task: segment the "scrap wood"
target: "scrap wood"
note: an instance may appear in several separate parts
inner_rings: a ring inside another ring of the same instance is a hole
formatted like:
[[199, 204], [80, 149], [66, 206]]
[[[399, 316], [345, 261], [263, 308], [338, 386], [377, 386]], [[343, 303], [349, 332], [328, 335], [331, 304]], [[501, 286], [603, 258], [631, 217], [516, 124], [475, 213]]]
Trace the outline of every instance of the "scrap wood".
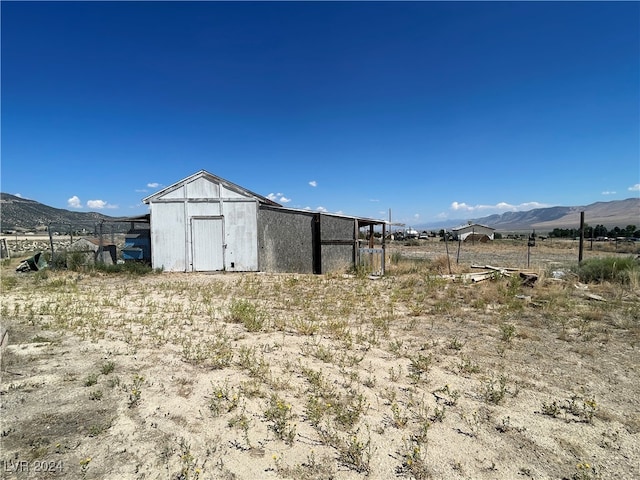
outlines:
[[489, 279], [494, 278], [495, 276], [495, 272], [483, 272], [485, 273], [471, 274], [467, 274], [467, 278], [471, 280], [474, 284], [475, 283]]
[[480, 268], [487, 269], [491, 270], [495, 272], [499, 272], [500, 274], [508, 277], [510, 276], [509, 271], [517, 271], [517, 269], [506, 267], [497, 267], [489, 265], [471, 265], [471, 268]]
[[497, 272], [494, 271], [488, 271], [490, 272], [467, 273], [463, 274], [459, 274], [439, 275], [439, 278], [455, 281], [461, 281], [465, 282], [470, 281], [473, 283], [475, 283], [489, 279], [494, 278]]
[[599, 295], [593, 294], [587, 294], [586, 296], [588, 299], [600, 301], [606, 302], [606, 299], [603, 297]]
[[471, 265], [471, 268], [480, 268], [498, 271], [502, 272], [503, 271], [515, 271], [519, 270], [517, 268], [507, 267], [499, 267], [488, 265], [474, 265]]

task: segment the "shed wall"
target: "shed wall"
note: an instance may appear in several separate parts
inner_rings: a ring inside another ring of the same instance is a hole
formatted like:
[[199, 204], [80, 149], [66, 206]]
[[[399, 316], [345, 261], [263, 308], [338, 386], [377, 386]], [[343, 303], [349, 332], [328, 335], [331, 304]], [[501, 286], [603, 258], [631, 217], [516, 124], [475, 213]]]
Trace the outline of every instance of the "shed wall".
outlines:
[[322, 259], [321, 263], [322, 267], [322, 273], [338, 272], [350, 269], [354, 264], [354, 247], [347, 245], [322, 245]]
[[356, 244], [355, 243], [355, 219], [337, 217], [326, 215], [320, 215], [321, 224], [320, 228], [322, 249], [321, 268], [323, 273], [345, 270], [354, 265]]
[[[276, 272], [317, 273], [314, 269], [314, 260], [319, 261], [320, 273], [327, 273], [346, 269], [353, 265], [355, 257], [355, 220], [316, 213], [291, 211], [268, 207], [260, 207], [258, 221], [259, 267], [261, 271]], [[319, 229], [313, 230], [317, 218], [320, 222]], [[314, 233], [319, 231], [319, 237]]]
[[225, 270], [232, 271], [258, 271], [258, 251], [257, 202], [250, 199], [240, 201], [226, 201], [223, 206], [224, 220], [225, 242], [224, 254]]
[[313, 213], [295, 212], [264, 207], [260, 207], [258, 218], [258, 241], [259, 263], [260, 271], [274, 272], [313, 273], [313, 238], [312, 234], [313, 218]]
[[[199, 178], [166, 193], [150, 202], [151, 212], [151, 222], [152, 266], [169, 271], [208, 271], [212, 270], [251, 271], [258, 271], [257, 208], [258, 202], [230, 189], [204, 178]], [[197, 230], [193, 230], [194, 220]]]
[[187, 271], [187, 253], [191, 246], [187, 236], [187, 227], [185, 215], [185, 206], [183, 202], [151, 203], [151, 242], [152, 264], [154, 268], [161, 268], [167, 271]]

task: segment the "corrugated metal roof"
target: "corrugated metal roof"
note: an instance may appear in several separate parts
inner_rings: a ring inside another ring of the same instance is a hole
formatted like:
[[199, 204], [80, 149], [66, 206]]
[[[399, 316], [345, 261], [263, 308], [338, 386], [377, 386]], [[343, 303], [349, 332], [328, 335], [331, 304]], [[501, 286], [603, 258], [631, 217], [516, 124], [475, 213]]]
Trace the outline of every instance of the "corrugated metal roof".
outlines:
[[380, 220], [363, 217], [341, 214], [321, 211], [317, 211], [305, 209], [298, 209], [287, 207], [278, 206], [277, 210], [288, 211], [298, 213], [316, 214], [319, 213], [323, 215], [331, 216], [341, 218], [357, 220], [360, 226], [377, 225], [391, 225], [388, 221], [384, 220]]
[[484, 228], [491, 230], [495, 230], [495, 228], [488, 226], [480, 224], [474, 223], [470, 224], [467, 224], [452, 228], [451, 230], [454, 231], [458, 231], [467, 228], [479, 227]]

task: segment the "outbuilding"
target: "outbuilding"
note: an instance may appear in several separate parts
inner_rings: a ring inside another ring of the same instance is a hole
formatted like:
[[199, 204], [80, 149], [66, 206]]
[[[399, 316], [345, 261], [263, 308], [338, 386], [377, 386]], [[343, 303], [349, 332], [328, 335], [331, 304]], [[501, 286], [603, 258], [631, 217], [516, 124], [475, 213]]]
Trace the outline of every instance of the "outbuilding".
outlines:
[[100, 263], [108, 265], [112, 265], [116, 263], [117, 259], [116, 250], [116, 245], [112, 243], [102, 242], [96, 238], [80, 238], [74, 242], [68, 247], [67, 252], [73, 252], [77, 255], [82, 256], [77, 260], [81, 260], [81, 263], [94, 265], [92, 264]]
[[453, 228], [452, 231], [458, 240], [463, 241], [469, 240], [478, 241], [482, 241], [493, 240], [495, 229], [491, 227], [484, 225], [473, 223]]
[[[372, 243], [374, 227], [381, 226], [384, 233], [386, 221], [286, 208], [267, 198], [206, 171], [202, 170], [143, 199], [150, 207], [151, 229], [151, 259], [153, 267], [175, 272], [248, 271], [312, 273], [325, 273], [345, 269], [358, 264], [362, 257], [380, 256], [380, 270], [384, 271], [384, 235], [381, 247], [376, 249]], [[361, 228], [367, 228], [371, 244], [360, 246]]]

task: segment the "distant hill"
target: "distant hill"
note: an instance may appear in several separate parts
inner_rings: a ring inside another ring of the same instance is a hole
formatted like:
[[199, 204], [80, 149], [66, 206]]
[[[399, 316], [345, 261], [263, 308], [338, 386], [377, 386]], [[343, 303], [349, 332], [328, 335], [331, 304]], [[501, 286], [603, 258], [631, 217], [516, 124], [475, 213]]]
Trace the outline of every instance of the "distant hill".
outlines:
[[27, 199], [4, 193], [0, 193], [0, 228], [3, 233], [9, 230], [28, 231], [40, 229], [51, 223], [52, 229], [61, 230], [65, 229], [72, 225], [74, 229], [81, 228], [93, 229], [95, 224], [102, 220], [107, 220], [115, 218], [95, 212], [77, 212], [48, 206], [33, 200]]
[[507, 232], [529, 231], [533, 229], [543, 232], [550, 231], [556, 228], [578, 228], [580, 224], [580, 212], [585, 211], [585, 223], [591, 226], [602, 225], [609, 229], [616, 227], [624, 228], [628, 225], [634, 225], [640, 229], [640, 198], [630, 198], [625, 200], [595, 203], [585, 206], [578, 206], [564, 207], [560, 206], [536, 209], [520, 212], [509, 212], [478, 218], [457, 220], [422, 226], [418, 228], [450, 228], [470, 222], [486, 225], [494, 228], [498, 231]]

